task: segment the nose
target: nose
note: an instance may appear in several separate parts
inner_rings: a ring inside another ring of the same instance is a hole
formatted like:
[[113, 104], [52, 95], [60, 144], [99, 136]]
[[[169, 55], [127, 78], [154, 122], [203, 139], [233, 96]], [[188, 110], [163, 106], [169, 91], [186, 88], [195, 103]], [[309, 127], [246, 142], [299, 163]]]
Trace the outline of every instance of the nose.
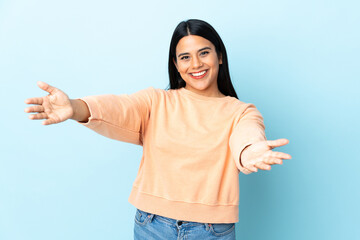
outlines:
[[202, 66], [202, 64], [201, 60], [197, 57], [193, 57], [192, 60], [192, 67], [194, 68], [198, 68]]

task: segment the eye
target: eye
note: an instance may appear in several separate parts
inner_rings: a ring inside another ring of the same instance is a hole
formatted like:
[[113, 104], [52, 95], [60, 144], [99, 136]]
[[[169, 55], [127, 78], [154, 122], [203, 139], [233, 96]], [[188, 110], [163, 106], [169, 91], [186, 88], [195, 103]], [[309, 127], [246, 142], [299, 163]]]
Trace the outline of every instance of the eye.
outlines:
[[188, 56], [184, 56], [179, 59], [184, 60], [188, 59]]
[[202, 51], [200, 55], [206, 55], [210, 52], [206, 51], [203, 51], [203, 53]]

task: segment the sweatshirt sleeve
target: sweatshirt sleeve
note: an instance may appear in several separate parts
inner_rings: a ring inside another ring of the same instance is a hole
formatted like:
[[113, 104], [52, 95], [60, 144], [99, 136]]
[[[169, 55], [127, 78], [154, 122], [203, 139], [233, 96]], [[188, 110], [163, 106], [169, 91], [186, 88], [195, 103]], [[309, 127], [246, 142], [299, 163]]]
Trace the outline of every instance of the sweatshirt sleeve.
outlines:
[[240, 172], [245, 169], [240, 164], [240, 155], [244, 148], [256, 142], [266, 140], [265, 131], [265, 127], [263, 122], [263, 118], [261, 114], [254, 105], [250, 103], [246, 107], [236, 124], [230, 136], [229, 143], [232, 155], [236, 165]]
[[78, 98], [82, 100], [87, 104], [90, 112], [90, 116], [87, 122], [77, 122], [89, 128], [100, 134], [109, 138], [125, 142], [141, 145], [143, 144], [143, 136], [146, 130], [146, 128], [151, 112], [151, 108], [154, 100], [155, 90], [152, 86], [131, 94], [125, 94], [115, 95], [111, 94], [103, 95], [97, 95]]

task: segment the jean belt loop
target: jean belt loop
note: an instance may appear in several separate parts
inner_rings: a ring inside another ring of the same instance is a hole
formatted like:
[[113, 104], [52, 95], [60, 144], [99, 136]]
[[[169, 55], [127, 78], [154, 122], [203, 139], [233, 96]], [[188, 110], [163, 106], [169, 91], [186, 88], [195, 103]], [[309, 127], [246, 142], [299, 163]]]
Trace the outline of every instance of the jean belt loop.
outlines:
[[208, 231], [210, 227], [210, 224], [209, 223], [205, 223], [206, 231]]
[[156, 214], [150, 214], [149, 216], [148, 214], [149, 220], [150, 224], [151, 223], [153, 218], [154, 218], [154, 215]]

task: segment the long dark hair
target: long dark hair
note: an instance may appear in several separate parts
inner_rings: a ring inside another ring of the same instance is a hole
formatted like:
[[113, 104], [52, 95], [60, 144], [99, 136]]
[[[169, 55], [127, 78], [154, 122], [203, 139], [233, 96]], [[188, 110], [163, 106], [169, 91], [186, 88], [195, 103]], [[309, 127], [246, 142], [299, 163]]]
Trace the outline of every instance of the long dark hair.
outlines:
[[238, 98], [230, 78], [227, 56], [226, 50], [222, 40], [216, 31], [211, 25], [204, 21], [196, 19], [189, 19], [189, 20], [180, 22], [174, 31], [171, 41], [170, 45], [169, 56], [168, 68], [169, 72], [169, 85], [166, 89], [178, 89], [183, 87], [187, 84], [181, 77], [174, 64], [173, 59], [177, 62], [176, 55], [176, 47], [178, 43], [183, 37], [191, 35], [195, 35], [200, 36], [206, 39], [211, 42], [215, 47], [217, 55], [222, 57], [222, 64], [219, 65], [219, 71], [217, 81], [218, 88], [221, 93], [227, 96]]

